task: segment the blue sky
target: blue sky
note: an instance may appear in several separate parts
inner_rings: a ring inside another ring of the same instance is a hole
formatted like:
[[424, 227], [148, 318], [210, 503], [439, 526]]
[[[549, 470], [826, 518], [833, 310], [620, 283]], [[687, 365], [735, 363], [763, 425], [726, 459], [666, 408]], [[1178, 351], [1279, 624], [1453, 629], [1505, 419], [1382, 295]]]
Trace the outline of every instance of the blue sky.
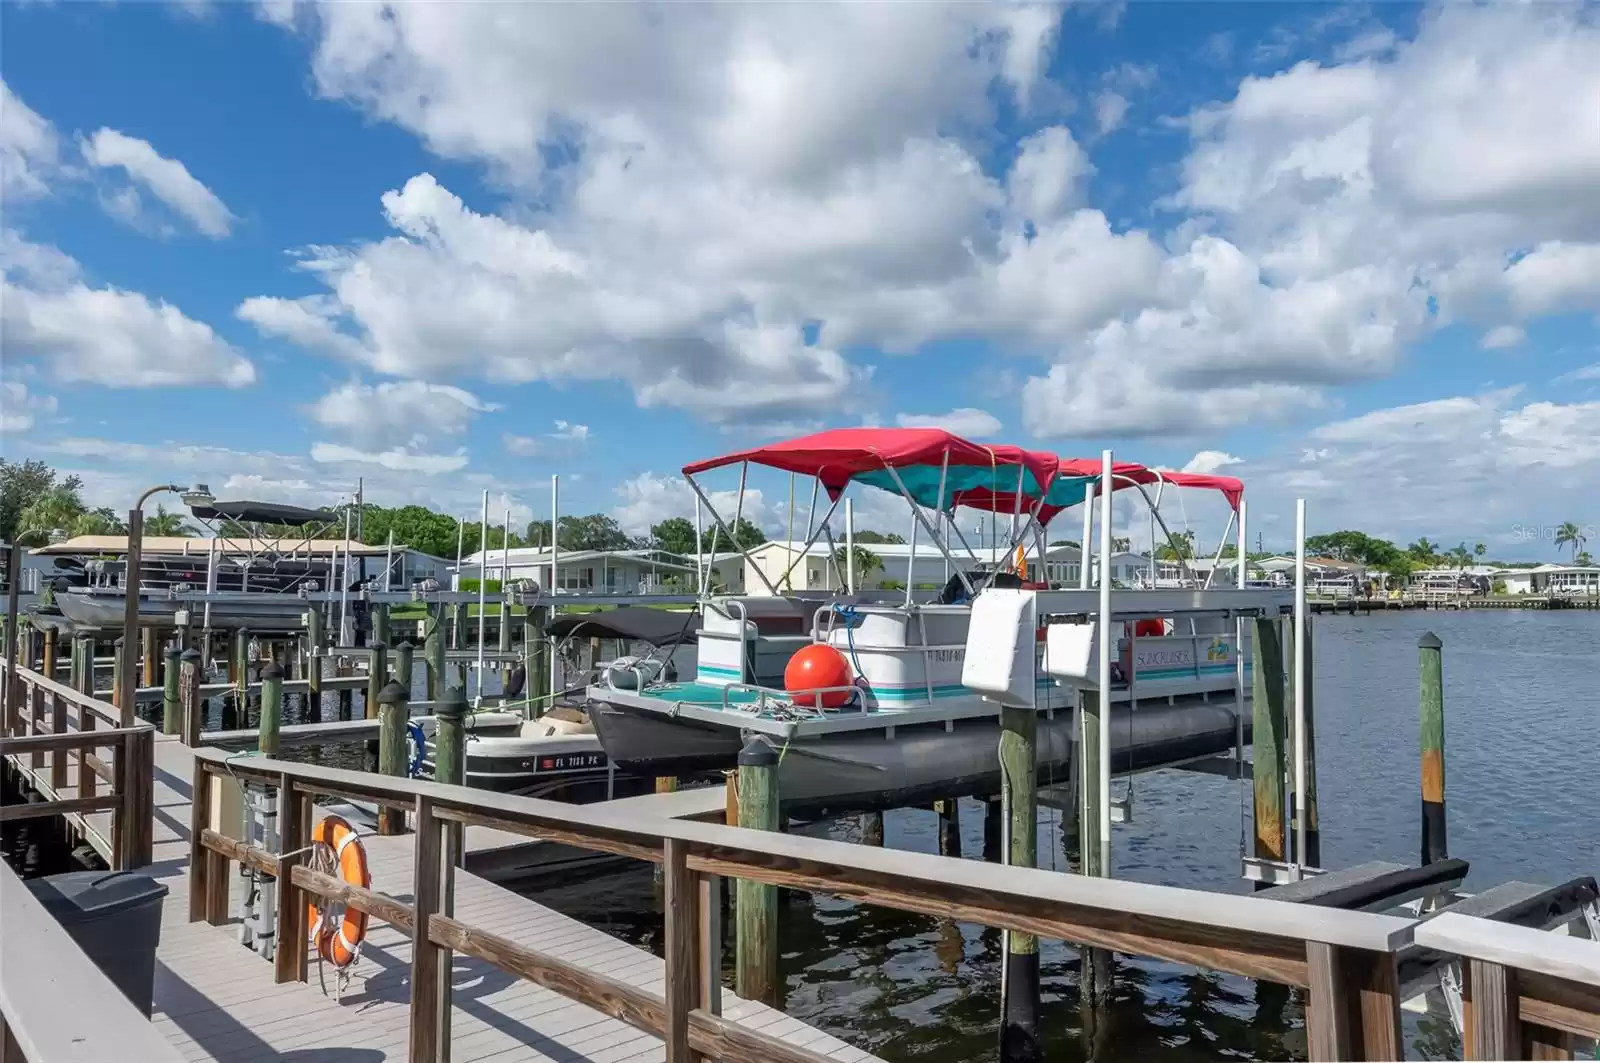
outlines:
[[[149, 481], [202, 478], [224, 492], [330, 502], [364, 478], [370, 498], [472, 512], [483, 489], [520, 518], [545, 508], [550, 474], [561, 473], [566, 511], [610, 510], [636, 529], [691, 505], [674, 472], [685, 461], [816, 427], [926, 418], [984, 438], [1240, 475], [1270, 539], [1304, 495], [1319, 529], [1355, 525], [1400, 538], [1486, 538], [1505, 556], [1544, 556], [1522, 528], [1600, 517], [1600, 196], [1600, 37], [1593, 8], [1206, 4], [674, 8], [656, 18], [628, 5], [477, 5], [380, 7], [228, 4], [8, 4], [0, 44], [5, 213], [4, 450], [80, 472], [94, 497], [114, 504]], [[787, 484], [767, 477], [751, 512], [779, 527]]]

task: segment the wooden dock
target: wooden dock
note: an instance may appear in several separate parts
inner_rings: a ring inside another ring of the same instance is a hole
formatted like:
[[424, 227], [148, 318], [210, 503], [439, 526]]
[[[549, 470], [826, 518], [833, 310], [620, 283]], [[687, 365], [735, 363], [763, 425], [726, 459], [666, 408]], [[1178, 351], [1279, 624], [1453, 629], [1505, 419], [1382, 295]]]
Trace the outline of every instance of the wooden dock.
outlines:
[[[237, 923], [189, 922], [189, 828], [195, 753], [172, 736], [156, 741], [152, 876], [167, 886], [152, 1021], [186, 1059], [250, 1063], [298, 1052], [328, 1063], [407, 1060], [412, 936], [375, 920], [343, 998], [335, 1000], [335, 971], [326, 969], [327, 993], [323, 993], [314, 961], [309, 982], [273, 983], [273, 964], [238, 942]], [[665, 1059], [663, 1040], [534, 983], [508, 975], [483, 960], [454, 957], [451, 1063], [493, 1058], [499, 1063], [604, 1063]], [[456, 872], [455, 916], [527, 946], [654, 994], [662, 993], [666, 975], [662, 959], [464, 871]], [[872, 1056], [765, 1005], [729, 995], [722, 1017], [832, 1059], [856, 1063]], [[375, 890], [407, 902], [413, 897], [414, 835], [365, 838]], [[84, 837], [110, 860], [112, 827], [109, 811], [84, 816]], [[492, 849], [529, 839], [475, 827], [468, 832], [468, 847]], [[23, 769], [50, 799], [73, 799], [74, 787], [49, 792], [48, 770], [40, 780], [25, 763]], [[691, 811], [706, 801], [663, 795]], [[243, 879], [230, 874], [230, 912]]]

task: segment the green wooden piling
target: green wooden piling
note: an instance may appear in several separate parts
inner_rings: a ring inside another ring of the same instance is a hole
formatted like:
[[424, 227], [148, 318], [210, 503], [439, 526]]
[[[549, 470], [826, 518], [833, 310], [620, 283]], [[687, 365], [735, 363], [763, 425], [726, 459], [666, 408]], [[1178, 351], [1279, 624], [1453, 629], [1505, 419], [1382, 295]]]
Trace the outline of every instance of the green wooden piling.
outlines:
[[[1282, 646], [1278, 618], [1256, 618], [1252, 643], [1252, 704], [1253, 819], [1255, 830], [1254, 854], [1258, 858], [1279, 862], [1286, 860], [1284, 806], [1285, 751], [1287, 734]], [[1269, 887], [1271, 882], [1257, 882], [1257, 889]]]
[[432, 624], [425, 638], [424, 651], [426, 666], [426, 697], [429, 702], [439, 702], [446, 683], [445, 659], [446, 647], [446, 640], [441, 619]]
[[[1036, 867], [1037, 849], [1036, 737], [1037, 716], [1034, 710], [1003, 706], [1000, 715], [999, 759], [1008, 818], [1008, 866], [1031, 868]], [[1039, 964], [1038, 941], [1034, 935], [1011, 930], [1006, 932], [1005, 966], [1005, 998], [1002, 1004], [999, 1057], [1002, 1063], [1034, 1063], [1044, 1058], [1038, 1036], [1039, 990]]]
[[[740, 878], [737, 884], [736, 933], [736, 992], [740, 997], [773, 1004], [777, 997], [777, 887]], [[739, 827], [776, 832], [779, 824], [778, 756], [771, 746], [753, 737], [739, 753], [737, 786]]]
[[[409, 715], [409, 691], [397, 679], [386, 684], [378, 696], [380, 727], [379, 756], [378, 766], [380, 774], [392, 777], [405, 777], [407, 764], [406, 727]], [[396, 835], [405, 831], [405, 814], [402, 808], [385, 805], [380, 808], [378, 830], [381, 835]]]
[[285, 671], [274, 659], [261, 669], [261, 687], [258, 738], [258, 751], [274, 758], [279, 753], [283, 694], [282, 684]]
[[459, 785], [464, 781], [465, 718], [469, 710], [464, 690], [457, 686], [446, 690], [442, 699], [435, 709], [437, 723], [435, 739], [434, 768], [434, 782]]
[[387, 668], [387, 648], [380, 645], [368, 646], [368, 679], [364, 702], [364, 716], [369, 719], [376, 719], [378, 715], [378, 695], [388, 681]]
[[313, 604], [305, 615], [306, 626], [305, 643], [305, 669], [308, 686], [307, 699], [307, 714], [310, 721], [320, 721], [322, 710], [323, 626], [321, 609]]
[[1446, 782], [1443, 683], [1442, 678], [1442, 641], [1431, 631], [1419, 638], [1419, 710], [1422, 800], [1421, 837], [1421, 858], [1424, 865], [1448, 858], [1445, 793]]
[[400, 683], [406, 692], [408, 702], [413, 698], [414, 646], [409, 640], [403, 639], [394, 648], [394, 663], [392, 678]]
[[180, 663], [182, 651], [176, 643], [167, 646], [164, 653], [163, 674], [163, 721], [162, 730], [164, 734], [172, 735], [180, 733], [182, 722], [179, 679]]

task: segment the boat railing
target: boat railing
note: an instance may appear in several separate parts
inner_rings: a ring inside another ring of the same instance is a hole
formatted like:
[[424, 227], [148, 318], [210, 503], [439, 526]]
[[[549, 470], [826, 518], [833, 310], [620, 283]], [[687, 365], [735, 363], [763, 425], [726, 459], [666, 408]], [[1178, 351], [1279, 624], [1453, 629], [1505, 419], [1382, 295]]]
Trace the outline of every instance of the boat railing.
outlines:
[[[1294, 986], [1307, 991], [1308, 1056], [1313, 1059], [1402, 1059], [1397, 955], [1422, 935], [1415, 919], [877, 848], [797, 835], [641, 816], [599, 806], [581, 806], [266, 758], [229, 759], [219, 750], [199, 750], [195, 760], [190, 919], [224, 922], [228, 915], [221, 887], [236, 860], [280, 880], [278, 940], [303, 940], [307, 895], [332, 897], [410, 934], [414, 942], [410, 1028], [411, 1058], [433, 1058], [435, 1046], [448, 1039], [449, 987], [435, 976], [448, 950], [482, 960], [664, 1038], [669, 1063], [691, 1059], [690, 1051], [731, 1063], [763, 1060], [816, 1062], [821, 1058], [720, 1018], [721, 892], [727, 878], [843, 897], [859, 902]], [[665, 991], [652, 994], [500, 935], [493, 926], [470, 924], [455, 914], [441, 880], [456, 831], [475, 824], [662, 865], [665, 896]], [[402, 899], [313, 872], [302, 863], [313, 799], [323, 795], [395, 806], [412, 814], [417, 830], [414, 899]], [[214, 783], [277, 788], [284, 825], [280, 854], [205, 829]], [[1490, 955], [1497, 962], [1547, 979], [1542, 960], [1564, 946], [1531, 939], [1525, 956]], [[1600, 999], [1568, 996], [1565, 1028], [1591, 1028], [1600, 1021]], [[278, 982], [306, 978], [304, 950], [282, 949], [275, 960]], [[1522, 1021], [1553, 1021], [1554, 1013], [1534, 1003], [1523, 988]], [[1477, 948], [1458, 935], [1446, 947]]]

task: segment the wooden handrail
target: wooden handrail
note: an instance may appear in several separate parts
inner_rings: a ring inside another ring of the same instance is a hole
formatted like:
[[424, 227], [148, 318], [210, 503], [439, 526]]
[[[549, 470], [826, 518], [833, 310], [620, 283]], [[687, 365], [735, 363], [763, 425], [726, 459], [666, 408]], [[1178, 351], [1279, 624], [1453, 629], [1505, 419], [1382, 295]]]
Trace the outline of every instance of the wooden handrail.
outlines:
[[[80, 827], [87, 827], [86, 815], [99, 812], [111, 812], [108, 861], [119, 871], [148, 865], [153, 857], [154, 729], [145, 723], [122, 727], [120, 710], [20, 665], [11, 675], [19, 695], [10, 723], [25, 733], [0, 735], [0, 756], [27, 756], [34, 783], [48, 799], [38, 804], [9, 807], [0, 812], [0, 819], [10, 820], [57, 814], [71, 816]], [[77, 763], [76, 795], [64, 796], [73, 759]], [[90, 750], [112, 748], [109, 759], [98, 756]], [[109, 793], [100, 792], [100, 782], [110, 783]], [[77, 707], [75, 718], [66, 711], [69, 705]]]
[[1447, 912], [1421, 924], [1414, 935], [1420, 945], [1463, 957], [1467, 1019], [1466, 1044], [1468, 1059], [1570, 1058], [1572, 1037], [1600, 1038], [1600, 942]]
[[[13, 1046], [28, 1063], [103, 1063], [107, 1060], [138, 1060], [142, 1063], [178, 1063], [183, 1057], [82, 950], [9, 867], [0, 862], [0, 926], [4, 926], [6, 954], [11, 960], [0, 964], [0, 1043], [5, 1046], [7, 1063]], [[81, 1020], [84, 1015], [93, 1015], [92, 1023]]]
[[[663, 864], [670, 895], [681, 899], [688, 892], [679, 877], [724, 876], [849, 897], [863, 902], [1189, 964], [1311, 989], [1307, 1025], [1313, 1059], [1397, 1058], [1401, 1050], [1396, 952], [1411, 942], [1414, 920], [1132, 882], [1106, 880], [717, 825], [637, 817], [596, 806], [576, 806], [437, 783], [197, 749], [195, 792], [208, 791], [211, 773], [265, 786], [291, 787], [299, 799], [313, 794], [417, 807], [417, 904], [395, 921], [411, 918], [414, 940], [413, 1053], [429, 1054], [435, 1041], [431, 1026], [440, 1008], [430, 954], [441, 948], [478, 956], [517, 974], [543, 970], [554, 988], [582, 1001], [617, 1000], [617, 1016], [665, 1037], [673, 1063], [691, 1051], [728, 1060], [797, 1059], [771, 1046], [741, 1048], [745, 1035], [701, 1008], [686, 1009], [686, 984], [698, 984], [685, 942], [697, 940], [698, 906], [668, 903], [668, 997], [660, 1030], [648, 1004], [582, 971], [453, 919], [428, 884], [441, 867], [437, 837], [443, 823], [474, 824]], [[190, 872], [200, 877], [192, 891], [204, 894], [206, 881], [226, 874], [211, 858], [243, 859], [264, 870], [280, 859], [201, 830]], [[345, 902], [376, 916], [399, 901], [342, 887]], [[291, 885], [316, 894], [326, 887], [297, 867], [290, 870]], [[202, 903], [194, 917], [221, 918]]]

